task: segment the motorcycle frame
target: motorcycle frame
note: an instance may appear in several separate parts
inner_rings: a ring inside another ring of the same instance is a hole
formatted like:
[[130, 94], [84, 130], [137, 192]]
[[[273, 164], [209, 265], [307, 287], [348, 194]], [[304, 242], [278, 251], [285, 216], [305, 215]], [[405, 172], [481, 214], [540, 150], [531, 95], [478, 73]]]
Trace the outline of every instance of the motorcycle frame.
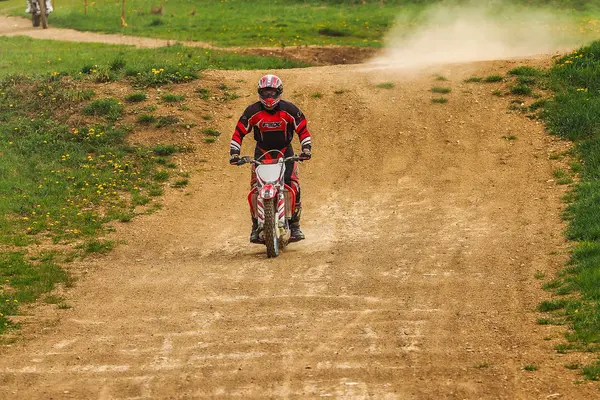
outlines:
[[[265, 222], [264, 209], [264, 200], [271, 199], [276, 199], [277, 211], [277, 217], [280, 239], [289, 236], [289, 225], [288, 221], [292, 215], [296, 205], [296, 193], [292, 186], [285, 183], [285, 160], [282, 153], [280, 152], [280, 156], [275, 162], [256, 165], [255, 169], [256, 177], [256, 184], [251, 190], [248, 195], [248, 201], [252, 215], [258, 220], [258, 227], [262, 234]], [[280, 169], [276, 180], [268, 181], [260, 174], [260, 166], [273, 166], [275, 165]], [[254, 206], [254, 198], [256, 198], [256, 206]], [[287, 197], [286, 192], [290, 194]]]

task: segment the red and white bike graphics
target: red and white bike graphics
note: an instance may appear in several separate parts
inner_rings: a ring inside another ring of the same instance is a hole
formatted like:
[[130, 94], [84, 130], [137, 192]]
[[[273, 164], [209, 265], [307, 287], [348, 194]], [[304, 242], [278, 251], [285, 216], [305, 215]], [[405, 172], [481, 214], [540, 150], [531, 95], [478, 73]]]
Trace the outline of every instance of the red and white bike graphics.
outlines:
[[248, 200], [252, 214], [258, 220], [259, 238], [266, 245], [268, 258], [276, 257], [280, 254], [280, 250], [286, 247], [290, 240], [290, 227], [289, 222], [295, 209], [296, 193], [293, 187], [286, 184], [284, 179], [287, 161], [302, 161], [302, 158], [296, 155], [286, 158], [280, 151], [274, 150], [278, 153], [278, 158], [261, 161], [262, 157], [255, 160], [248, 156], [242, 157], [239, 165], [250, 163], [254, 165], [257, 179], [257, 183], [248, 196]]

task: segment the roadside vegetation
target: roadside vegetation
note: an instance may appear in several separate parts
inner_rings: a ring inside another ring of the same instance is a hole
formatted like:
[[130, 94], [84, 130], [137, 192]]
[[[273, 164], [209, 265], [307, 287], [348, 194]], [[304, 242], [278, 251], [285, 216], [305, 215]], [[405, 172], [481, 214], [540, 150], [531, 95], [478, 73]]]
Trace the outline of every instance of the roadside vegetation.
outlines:
[[32, 75], [69, 75], [72, 79], [89, 78], [101, 83], [127, 78], [135, 85], [141, 87], [188, 81], [197, 78], [203, 69], [278, 69], [306, 67], [305, 63], [273, 57], [260, 57], [177, 45], [152, 49], [137, 49], [131, 46], [123, 46], [94, 43], [85, 43], [39, 40], [23, 37], [0, 37], [0, 77], [19, 71]]
[[[567, 199], [569, 203], [565, 216], [569, 222], [566, 235], [574, 244], [569, 265], [557, 278], [546, 284], [546, 288], [555, 294], [555, 299], [541, 303], [538, 309], [551, 313], [553, 321], [566, 321], [571, 329], [566, 335], [567, 343], [559, 345], [557, 351], [573, 349], [597, 352], [600, 347], [600, 77], [600, 42], [595, 42], [559, 59], [548, 74], [549, 85], [557, 94], [544, 105], [541, 115], [550, 132], [575, 143], [571, 172], [561, 171], [559, 179], [571, 181], [570, 176], [577, 174], [578, 180]], [[600, 361], [593, 365], [583, 366], [582, 371], [588, 379], [600, 380]]]
[[[175, 0], [151, 2], [143, 0], [127, 0], [125, 10], [124, 26], [121, 20], [122, 0], [89, 1], [86, 8], [82, 0], [60, 0], [49, 20], [52, 26], [89, 31], [124, 34], [182, 41], [201, 41], [217, 46], [237, 46], [246, 47], [269, 46], [283, 48], [287, 46], [318, 45], [339, 45], [369, 47], [381, 47], [385, 35], [394, 24], [398, 14], [409, 15], [411, 23], [402, 25], [403, 32], [409, 32], [419, 25], [421, 14], [434, 4], [473, 3], [469, 0], [442, 1], [438, 0], [240, 0], [214, 1]], [[597, 27], [589, 21], [591, 13], [598, 11], [598, 7], [590, 6], [591, 2], [572, 0], [512, 0], [512, 4], [530, 7], [547, 8], [553, 12], [560, 8], [562, 14], [569, 13], [585, 29], [593, 29]], [[23, 0], [9, 0], [0, 3], [0, 9], [13, 15], [24, 15]], [[503, 10], [506, 6], [505, 2], [488, 1]], [[481, 0], [478, 5], [486, 3]]]
[[[0, 334], [11, 327], [10, 316], [17, 315], [20, 304], [37, 300], [57, 284], [70, 285], [72, 280], [61, 266], [79, 257], [109, 251], [115, 244], [102, 239], [113, 221], [128, 222], [136, 215], [153, 211], [161, 205], [154, 198], [163, 194], [163, 186], [172, 180], [176, 187], [182, 187], [182, 177], [170, 168], [169, 157], [178, 152], [186, 152], [194, 150], [188, 146], [165, 145], [152, 147], [130, 146], [125, 139], [132, 128], [119, 123], [126, 107], [115, 98], [98, 98], [93, 90], [65, 77], [53, 76], [30, 78], [23, 75], [9, 75], [0, 80], [0, 267]], [[69, 308], [65, 303], [54, 301], [61, 308]]]
[[[573, 242], [570, 260], [566, 268], [555, 277], [547, 277], [541, 274], [535, 276], [536, 279], [552, 279], [544, 284], [544, 288], [553, 294], [553, 298], [538, 305], [538, 310], [549, 315], [538, 319], [539, 325], [567, 325], [569, 330], [565, 335], [566, 343], [556, 344], [556, 352], [579, 351], [600, 352], [600, 40], [555, 60], [555, 65], [548, 70], [541, 70], [527, 66], [511, 69], [506, 76], [470, 77], [464, 82], [490, 85], [492, 95], [511, 97], [509, 109], [515, 112], [522, 113], [529, 118], [542, 120], [550, 133], [574, 142], [573, 150], [568, 153], [551, 155], [550, 159], [562, 159], [566, 157], [571, 160], [569, 168], [557, 168], [552, 174], [557, 185], [570, 185], [571, 189], [565, 200], [568, 204], [564, 217], [569, 223], [566, 233], [567, 238]], [[592, 365], [569, 364], [568, 369], [579, 369], [587, 379], [600, 380], [600, 360]], [[514, 141], [517, 137], [503, 137]]]

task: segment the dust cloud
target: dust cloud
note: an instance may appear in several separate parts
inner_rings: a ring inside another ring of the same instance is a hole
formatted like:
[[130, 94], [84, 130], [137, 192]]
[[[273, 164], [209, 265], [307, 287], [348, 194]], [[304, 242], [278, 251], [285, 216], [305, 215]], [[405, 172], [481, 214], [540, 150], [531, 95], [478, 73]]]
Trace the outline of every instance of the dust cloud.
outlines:
[[546, 54], [569, 50], [581, 44], [581, 39], [574, 33], [573, 22], [559, 13], [540, 9], [530, 9], [508, 5], [484, 6], [471, 4], [460, 6], [435, 6], [417, 15], [403, 15], [397, 18], [395, 26], [386, 38], [386, 46], [381, 56], [369, 62], [373, 68], [390, 69], [415, 69], [443, 64], [495, 60]]

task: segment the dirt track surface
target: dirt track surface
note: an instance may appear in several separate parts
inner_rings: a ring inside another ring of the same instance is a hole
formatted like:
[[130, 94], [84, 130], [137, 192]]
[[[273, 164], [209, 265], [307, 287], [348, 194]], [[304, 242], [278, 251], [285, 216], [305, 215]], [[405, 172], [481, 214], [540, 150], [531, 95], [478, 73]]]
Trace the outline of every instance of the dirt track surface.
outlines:
[[[579, 376], [563, 367], [586, 355], [556, 353], [552, 348], [563, 339], [564, 328], [537, 325], [536, 305], [548, 296], [534, 276], [537, 271], [551, 277], [567, 259], [561, 216], [563, 189], [552, 180], [552, 171], [560, 165], [548, 155], [566, 150], [567, 144], [547, 135], [540, 124], [508, 111], [510, 99], [492, 96], [490, 85], [462, 83], [470, 75], [502, 74], [516, 65], [549, 62], [543, 57], [534, 60], [489, 62], [440, 67], [411, 75], [369, 69], [364, 65], [276, 71], [287, 85], [285, 95], [305, 110], [313, 136], [314, 159], [301, 165], [306, 241], [291, 245], [278, 259], [266, 260], [263, 247], [248, 244], [249, 222], [246, 198], [249, 170], [227, 166], [229, 135], [239, 114], [254, 97], [253, 84], [263, 71], [207, 72], [202, 82], [240, 87], [241, 98], [211, 110], [191, 101], [189, 118], [213, 111], [213, 124], [224, 134], [211, 146], [203, 144], [199, 135], [179, 139], [198, 142], [198, 153], [178, 159], [181, 169], [193, 172], [188, 189], [167, 191], [162, 210], [118, 226], [108, 239], [125, 241], [107, 256], [77, 262], [72, 268], [80, 277], [74, 288], [61, 293], [74, 308], [65, 311], [42, 305], [26, 312], [20, 339], [0, 349], [0, 394], [9, 399], [303, 398], [450, 399], [590, 399], [599, 396], [597, 384], [574, 384]], [[448, 104], [431, 104], [431, 86], [438, 86], [437, 73], [450, 79], [442, 84], [453, 88]], [[140, 142], [161, 141], [157, 134], [137, 132], [132, 140]], [[114, 83], [101, 89], [118, 96], [131, 89]], [[168, 88], [172, 93], [192, 93], [195, 83]], [[376, 89], [381, 82], [395, 82], [394, 89]], [[252, 143], [247, 139], [242, 153], [250, 154]], [[524, 371], [523, 366], [535, 364], [538, 371]], [[324, 94], [320, 99], [310, 97], [315, 91]]]

